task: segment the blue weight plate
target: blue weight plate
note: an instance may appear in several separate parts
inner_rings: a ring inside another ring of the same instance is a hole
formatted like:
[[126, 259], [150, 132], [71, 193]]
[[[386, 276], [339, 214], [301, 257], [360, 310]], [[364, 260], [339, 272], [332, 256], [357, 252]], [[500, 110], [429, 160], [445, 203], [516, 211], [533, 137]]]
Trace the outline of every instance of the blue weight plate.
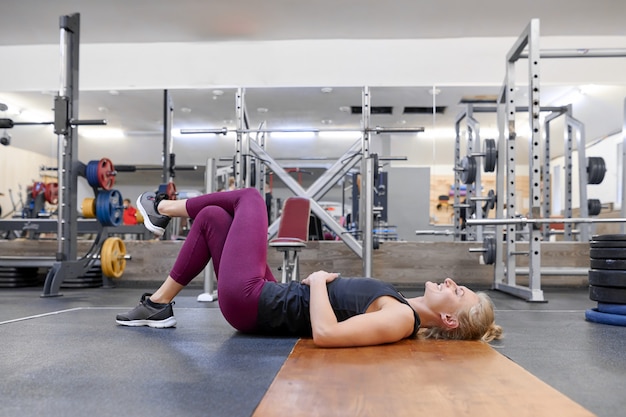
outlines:
[[613, 314], [600, 312], [596, 308], [585, 310], [585, 320], [596, 323], [612, 325], [621, 326], [626, 326], [626, 316], [624, 315]]
[[611, 314], [622, 315], [626, 316], [626, 304], [621, 304], [603, 303], [599, 302], [598, 305], [597, 309], [599, 312]]

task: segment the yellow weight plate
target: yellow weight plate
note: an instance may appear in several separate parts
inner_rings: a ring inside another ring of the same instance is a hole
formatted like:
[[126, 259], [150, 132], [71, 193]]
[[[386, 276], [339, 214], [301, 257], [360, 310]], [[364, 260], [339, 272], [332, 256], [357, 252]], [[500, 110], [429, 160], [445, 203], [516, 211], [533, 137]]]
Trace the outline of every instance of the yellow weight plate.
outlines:
[[144, 223], [144, 219], [140, 211], [138, 209], [135, 215], [137, 222], [137, 224], [142, 224]]
[[94, 218], [96, 217], [95, 210], [95, 198], [85, 198], [83, 201], [81, 206], [83, 214], [83, 217], [88, 218]]
[[120, 278], [124, 271], [126, 264], [126, 250], [124, 242], [119, 237], [110, 237], [105, 240], [101, 250], [101, 267], [102, 271], [107, 277], [116, 278]]

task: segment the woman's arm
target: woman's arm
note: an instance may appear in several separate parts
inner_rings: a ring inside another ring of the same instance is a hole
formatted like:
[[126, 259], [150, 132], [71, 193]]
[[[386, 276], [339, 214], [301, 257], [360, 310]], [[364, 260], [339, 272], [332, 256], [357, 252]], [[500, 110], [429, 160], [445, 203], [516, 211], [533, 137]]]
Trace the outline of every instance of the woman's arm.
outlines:
[[314, 344], [323, 347], [341, 347], [374, 345], [394, 342], [409, 336], [413, 332], [414, 320], [414, 313], [410, 307], [391, 298], [384, 303], [380, 309], [374, 312], [358, 315], [341, 322], [337, 321], [328, 296], [327, 283], [335, 279], [339, 274], [317, 271], [302, 281], [302, 283], [310, 286], [310, 313]]

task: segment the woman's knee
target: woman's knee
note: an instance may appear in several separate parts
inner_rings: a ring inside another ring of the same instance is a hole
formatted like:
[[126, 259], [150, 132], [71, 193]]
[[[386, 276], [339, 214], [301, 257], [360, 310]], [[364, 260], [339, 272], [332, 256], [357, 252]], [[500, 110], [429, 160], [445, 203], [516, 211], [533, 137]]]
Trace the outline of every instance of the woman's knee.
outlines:
[[198, 215], [194, 218], [194, 223], [207, 224], [215, 224], [218, 222], [226, 221], [230, 221], [231, 217], [224, 209], [218, 206], [206, 206], [199, 211]]

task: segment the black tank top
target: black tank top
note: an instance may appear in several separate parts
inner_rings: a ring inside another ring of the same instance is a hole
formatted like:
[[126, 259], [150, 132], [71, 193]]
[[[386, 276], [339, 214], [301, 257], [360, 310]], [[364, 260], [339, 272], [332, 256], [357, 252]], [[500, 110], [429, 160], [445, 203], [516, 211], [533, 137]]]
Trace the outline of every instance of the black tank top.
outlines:
[[[310, 336], [312, 332], [311, 328], [309, 307], [310, 299], [310, 290], [309, 286], [293, 281], [286, 284], [271, 282], [266, 283], [262, 290], [258, 306], [257, 329], [260, 333], [283, 335]], [[343, 321], [353, 316], [365, 313], [367, 309], [374, 300], [382, 296], [390, 296], [404, 304], [409, 305], [402, 295], [389, 284], [373, 278], [345, 278], [341, 277], [334, 280], [327, 285], [330, 302], [338, 321]], [[415, 317], [414, 334], [418, 331], [420, 321], [418, 315], [414, 312]]]

